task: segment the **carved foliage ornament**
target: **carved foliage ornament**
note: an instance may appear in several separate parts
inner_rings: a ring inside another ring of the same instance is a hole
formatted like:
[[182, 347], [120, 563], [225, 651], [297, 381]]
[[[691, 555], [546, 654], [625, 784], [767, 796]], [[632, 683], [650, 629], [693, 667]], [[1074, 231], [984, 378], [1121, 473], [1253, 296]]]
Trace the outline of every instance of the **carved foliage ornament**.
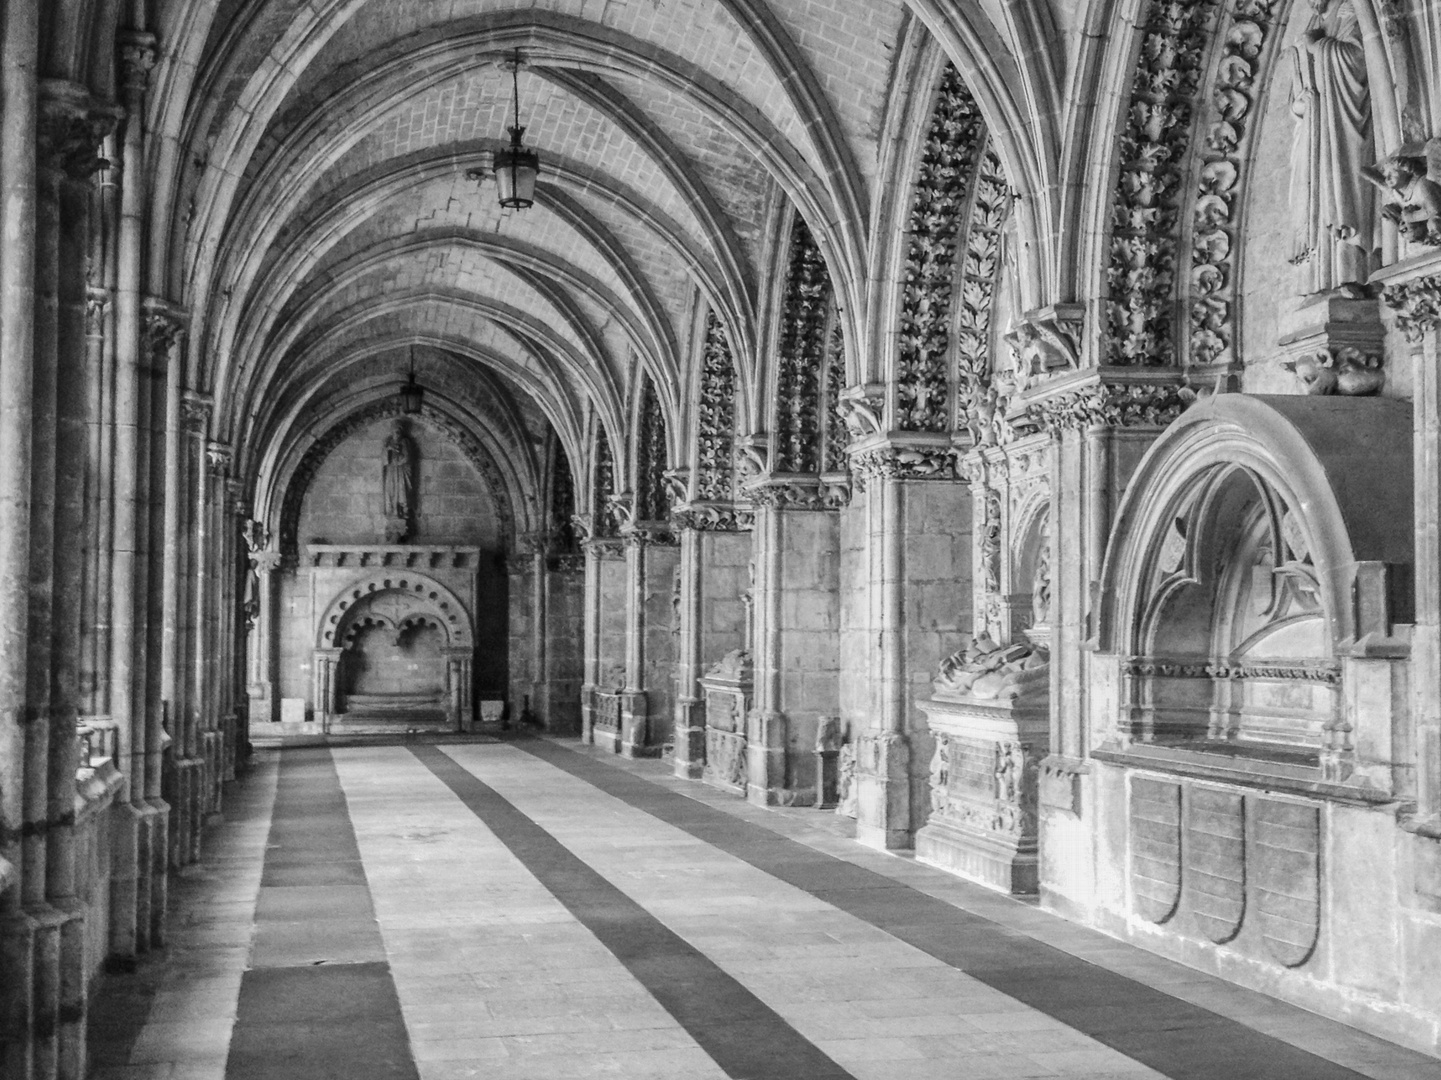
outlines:
[[847, 423], [849, 411], [841, 402], [841, 394], [845, 386], [845, 358], [843, 329], [839, 319], [834, 318], [827, 338], [826, 349], [825, 383], [823, 395], [825, 423], [824, 442], [824, 471], [831, 473], [844, 472], [848, 466], [846, 447], [849, 441]]
[[1028, 411], [1031, 421], [1055, 434], [1069, 428], [1082, 430], [1095, 426], [1116, 427], [1166, 427], [1197, 399], [1195, 392], [1186, 387], [1138, 385], [1111, 385], [1101, 384], [1045, 399], [1031, 406]]
[[551, 535], [551, 550], [555, 553], [575, 553], [580, 547], [574, 519], [576, 510], [575, 486], [568, 456], [563, 447], [556, 445], [554, 453], [554, 460], [551, 477], [549, 530]]
[[991, 444], [1007, 439], [1009, 434], [1001, 420], [1005, 404], [992, 364], [991, 321], [994, 294], [1001, 269], [1001, 236], [1011, 211], [1012, 195], [999, 158], [989, 144], [978, 165], [958, 297], [956, 329], [958, 427], [968, 427], [976, 444]]
[[943, 432], [949, 429], [948, 390], [951, 308], [964, 208], [977, 162], [986, 141], [986, 128], [975, 101], [955, 67], [946, 65], [922, 155], [909, 222], [910, 242], [904, 271], [898, 331], [896, 427], [903, 430]]
[[670, 501], [665, 476], [667, 465], [666, 426], [653, 381], [646, 377], [640, 405], [639, 426], [637, 437], [635, 519], [641, 521], [661, 521], [669, 516]]
[[1238, 248], [1236, 230], [1241, 204], [1241, 183], [1249, 135], [1255, 133], [1251, 115], [1256, 103], [1256, 82], [1273, 22], [1276, 0], [1236, 0], [1230, 25], [1226, 32], [1212, 97], [1211, 121], [1207, 130], [1194, 211], [1190, 287], [1190, 360], [1202, 364], [1234, 361], [1234, 257]]
[[591, 534], [592, 539], [604, 539], [616, 536], [616, 520], [611, 511], [610, 500], [615, 491], [615, 468], [607, 433], [602, 425], [597, 425], [595, 451], [594, 484], [592, 499], [593, 516]]
[[735, 399], [736, 376], [733, 355], [723, 327], [715, 312], [711, 310], [707, 315], [698, 408], [697, 460], [698, 470], [696, 489], [697, 498], [702, 500], [725, 501], [733, 498], [735, 438]]
[[771, 465], [778, 471], [797, 473], [820, 472], [821, 410], [822, 379], [826, 364], [828, 341], [827, 329], [833, 306], [833, 288], [823, 256], [803, 218], [795, 214], [790, 241], [790, 253], [780, 335], [777, 378], [777, 418]]
[[1386, 287], [1383, 292], [1384, 302], [1395, 311], [1398, 324], [1410, 342], [1419, 343], [1427, 331], [1434, 330], [1441, 324], [1441, 275], [1415, 279]]
[[1185, 163], [1207, 47], [1219, 0], [1153, 0], [1149, 7], [1120, 146], [1121, 157], [1117, 190], [1112, 212], [1105, 351], [1108, 365], [1169, 365], [1177, 362], [1172, 316]]

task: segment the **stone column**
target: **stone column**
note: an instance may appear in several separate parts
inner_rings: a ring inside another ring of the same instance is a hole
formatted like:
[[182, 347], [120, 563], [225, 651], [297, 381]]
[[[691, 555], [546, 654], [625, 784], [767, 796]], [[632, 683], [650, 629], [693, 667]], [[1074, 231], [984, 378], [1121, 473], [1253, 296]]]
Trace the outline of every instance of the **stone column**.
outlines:
[[337, 676], [343, 650], [338, 648], [327, 648], [314, 650], [312, 665], [312, 721], [323, 725], [327, 732], [337, 710]]
[[268, 550], [255, 553], [250, 559], [256, 576], [257, 604], [253, 625], [250, 630], [248, 656], [250, 672], [248, 691], [250, 703], [250, 720], [252, 724], [279, 721], [278, 644], [279, 623], [276, 610], [279, 593], [277, 579], [281, 565], [280, 550]]
[[113, 953], [126, 958], [148, 949], [150, 936], [151, 852], [155, 811], [145, 800], [145, 730], [143, 678], [136, 665], [144, 599], [136, 595], [140, 533], [141, 401], [144, 361], [141, 337], [141, 293], [144, 190], [142, 117], [149, 73], [155, 62], [154, 36], [141, 32], [128, 32], [121, 37], [122, 95], [127, 117], [124, 127], [115, 306], [116, 368], [115, 372], [113, 465], [114, 481], [111, 575], [110, 713], [117, 725], [120, 760], [127, 779], [117, 804], [116, 848], [112, 864], [111, 943]]
[[742, 653], [741, 664], [749, 667], [749, 602], [754, 514], [730, 505], [693, 506], [680, 511], [680, 593], [675, 718], [675, 775], [700, 780], [707, 764], [706, 736], [707, 717], [701, 678], [729, 654]]
[[545, 668], [544, 675], [546, 710], [543, 715], [547, 731], [557, 734], [573, 736], [582, 732], [581, 700], [583, 691], [585, 655], [582, 630], [585, 620], [586, 555], [552, 555], [547, 563]]
[[443, 651], [447, 662], [448, 719], [455, 731], [471, 731], [473, 726], [473, 704], [471, 698], [473, 650], [470, 646], [448, 647]]
[[[34, 919], [25, 911], [22, 896], [30, 891], [25, 879], [23, 846], [26, 719], [29, 652], [30, 497], [35, 299], [35, 165], [39, 5], [21, 4], [8, 7], [0, 53], [0, 87], [5, 105], [0, 111], [0, 208], [7, 242], [0, 246], [0, 459], [6, 463], [0, 475], [0, 585], [0, 969], [21, 975], [0, 981], [0, 1011], [14, 1031], [28, 1034], [34, 1013]], [[0, 1074], [22, 1078], [30, 1077], [32, 1047], [24, 1034], [0, 1045]]]
[[204, 494], [207, 477], [205, 445], [210, 413], [209, 398], [189, 391], [180, 405], [185, 436], [180, 443], [182, 527], [178, 569], [182, 595], [178, 600], [179, 633], [176, 742], [173, 757], [177, 801], [174, 826], [178, 834], [172, 846], [174, 859], [182, 866], [199, 858], [204, 808], [205, 770], [200, 723], [203, 653], [199, 631], [200, 606], [204, 592], [201, 576], [208, 535], [204, 529]]
[[956, 479], [950, 437], [917, 433], [894, 433], [857, 442], [850, 450], [858, 490], [845, 517], [847, 575], [867, 584], [848, 593], [843, 668], [852, 674], [843, 686], [843, 710], [856, 750], [857, 839], [883, 849], [909, 848], [929, 808], [928, 764], [933, 746], [929, 730], [916, 708], [940, 662], [972, 628], [972, 519], [970, 490]]
[[754, 706], [747, 719], [747, 799], [761, 805], [812, 805], [816, 800], [815, 743], [821, 717], [837, 714], [839, 699], [839, 518], [814, 484], [774, 480], [751, 491], [756, 506], [754, 612]]
[[648, 538], [644, 533], [630, 532], [625, 539], [624, 646], [624, 684], [621, 703], [621, 726], [618, 751], [629, 757], [644, 756], [650, 743], [648, 705], [645, 684], [646, 637], [647, 559]]
[[[619, 538], [609, 537], [586, 541], [587, 557], [586, 609], [587, 631], [586, 685], [583, 689], [583, 704], [589, 714], [583, 714], [583, 737], [601, 746], [601, 739], [596, 730], [596, 694], [603, 692], [616, 693], [624, 688], [626, 673], [627, 566], [625, 560], [625, 544]], [[613, 741], [605, 743], [608, 749], [617, 749]]]
[[1415, 800], [1416, 811], [1402, 825], [1424, 836], [1441, 839], [1441, 251], [1433, 250], [1388, 267], [1371, 280], [1382, 285], [1384, 302], [1392, 309], [1412, 351], [1413, 365], [1415, 564], [1415, 624], [1411, 644], [1411, 723], [1393, 736], [1399, 775], [1395, 778], [1398, 796]]

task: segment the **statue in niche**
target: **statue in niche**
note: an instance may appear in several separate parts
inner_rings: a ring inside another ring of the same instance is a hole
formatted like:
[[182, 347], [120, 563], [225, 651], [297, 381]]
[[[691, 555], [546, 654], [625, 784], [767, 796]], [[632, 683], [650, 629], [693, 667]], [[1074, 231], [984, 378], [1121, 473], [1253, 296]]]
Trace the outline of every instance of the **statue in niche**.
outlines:
[[382, 485], [386, 543], [403, 543], [409, 537], [415, 508], [415, 476], [416, 450], [414, 443], [407, 434], [403, 422], [397, 419], [383, 445]]
[[1424, 155], [1403, 152], [1362, 170], [1362, 175], [1383, 191], [1382, 215], [1396, 224], [1400, 233], [1407, 241], [1428, 246], [1441, 246], [1441, 185], [1428, 177], [1428, 161]]
[[1313, 15], [1302, 43], [1292, 47], [1294, 78], [1290, 104], [1297, 121], [1292, 147], [1290, 200], [1293, 217], [1293, 244], [1290, 262], [1301, 269], [1303, 294], [1340, 291], [1358, 296], [1368, 277], [1374, 240], [1373, 200], [1360, 170], [1373, 157], [1372, 122], [1364, 49], [1353, 0], [1311, 0]]

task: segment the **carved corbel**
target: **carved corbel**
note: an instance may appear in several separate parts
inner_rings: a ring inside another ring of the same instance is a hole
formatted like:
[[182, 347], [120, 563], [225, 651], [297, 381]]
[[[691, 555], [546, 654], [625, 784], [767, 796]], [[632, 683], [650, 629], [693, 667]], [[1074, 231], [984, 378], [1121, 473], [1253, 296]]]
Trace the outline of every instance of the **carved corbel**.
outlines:
[[124, 113], [120, 108], [95, 101], [85, 87], [64, 80], [42, 79], [39, 84], [36, 124], [37, 162], [42, 169], [51, 169], [75, 181], [83, 181], [108, 164], [99, 154], [100, 143], [114, 130]]
[[884, 434], [884, 410], [886, 385], [882, 383], [865, 383], [845, 388], [839, 394], [837, 404], [852, 442]]
[[206, 454], [211, 473], [219, 478], [227, 475], [232, 461], [232, 450], [228, 444], [212, 440], [206, 445]]
[[742, 484], [752, 484], [766, 475], [769, 469], [769, 437], [764, 434], [754, 434], [740, 439], [737, 443], [737, 467]]
[[1038, 381], [1057, 373], [1079, 369], [1085, 310], [1082, 304], [1056, 304], [1026, 313], [1023, 320], [1014, 325], [1006, 337], [1017, 357], [1017, 375], [1015, 392], [1021, 392]]

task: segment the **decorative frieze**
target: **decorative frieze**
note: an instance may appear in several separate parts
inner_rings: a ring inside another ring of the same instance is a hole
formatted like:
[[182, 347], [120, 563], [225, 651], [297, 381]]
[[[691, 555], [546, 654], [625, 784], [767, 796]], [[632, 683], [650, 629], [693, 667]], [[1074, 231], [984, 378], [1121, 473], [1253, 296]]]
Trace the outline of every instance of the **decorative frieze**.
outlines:
[[1196, 393], [1188, 387], [1171, 384], [1093, 382], [1079, 388], [1055, 394], [1030, 403], [1027, 407], [1027, 418], [1037, 426], [1056, 434], [1068, 429], [1084, 430], [1091, 427], [1166, 427], [1197, 399]]
[[754, 510], [728, 503], [691, 503], [672, 512], [671, 523], [675, 530], [689, 529], [705, 532], [739, 532], [752, 530], [754, 523]]
[[719, 318], [713, 309], [707, 313], [697, 414], [697, 456], [696, 499], [723, 502], [734, 497], [735, 414], [736, 371], [730, 344]]
[[1197, 364], [1234, 363], [1236, 261], [1240, 248], [1237, 228], [1241, 212], [1243, 180], [1250, 142], [1255, 130], [1253, 115], [1257, 108], [1258, 79], [1273, 26], [1276, 0], [1235, 0], [1213, 88], [1193, 214], [1190, 289], [1190, 362]]
[[977, 104], [956, 68], [948, 64], [943, 74], [922, 155], [909, 221], [909, 241], [903, 280], [897, 338], [895, 427], [902, 430], [944, 432], [951, 427], [949, 383], [951, 311], [966, 203], [977, 164], [986, 144], [986, 128]]
[[1152, 0], [1147, 9], [1125, 123], [1119, 142], [1120, 166], [1112, 213], [1105, 334], [1105, 363], [1113, 365], [1172, 365], [1177, 362], [1174, 319], [1178, 249], [1185, 180], [1184, 171], [1204, 65], [1219, 0]]
[[929, 445], [904, 442], [894, 442], [863, 451], [854, 455], [851, 460], [853, 474], [862, 486], [870, 479], [935, 480], [955, 480], [955, 450], [949, 445]]

